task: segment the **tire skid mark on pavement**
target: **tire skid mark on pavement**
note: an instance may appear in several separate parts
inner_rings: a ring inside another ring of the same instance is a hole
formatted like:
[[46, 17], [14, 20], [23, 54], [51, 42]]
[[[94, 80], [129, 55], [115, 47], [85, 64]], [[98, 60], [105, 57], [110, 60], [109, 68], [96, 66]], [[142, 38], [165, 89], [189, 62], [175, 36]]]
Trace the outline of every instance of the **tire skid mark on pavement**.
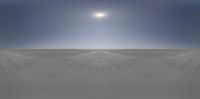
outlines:
[[9, 98], [7, 99], [14, 99], [12, 97], [16, 98], [19, 96], [15, 93], [16, 87], [15, 83], [12, 82], [9, 78], [9, 72], [8, 65], [7, 61], [5, 57], [6, 57], [5, 53], [3, 53], [2, 56], [3, 56], [3, 60], [0, 61], [2, 63], [0, 65], [2, 65], [1, 68], [3, 71], [2, 70], [3, 74], [4, 75], [2, 75], [6, 83], [5, 85], [6, 89], [3, 91], [7, 91], [8, 93], [8, 97], [7, 95], [5, 99]]
[[[111, 86], [114, 84], [108, 79], [108, 81], [106, 81], [110, 84], [110, 88], [111, 87], [116, 90], [116, 91], [120, 93], [124, 92], [129, 93], [127, 92], [123, 89], [121, 91], [120, 87], [118, 88], [115, 86]], [[138, 90], [142, 90], [142, 89], [137, 89], [137, 86], [136, 89], [134, 87], [135, 91], [133, 90], [132, 89], [131, 94], [133, 94], [133, 92], [136, 94], [140, 92], [141, 91], [136, 91]], [[192, 61], [195, 57], [195, 55], [191, 57], [190, 61], [187, 62], [189, 63], [193, 62]], [[192, 89], [191, 93], [197, 92], [198, 91], [194, 91], [194, 89], [190, 86], [187, 87], [191, 87], [191, 91]], [[191, 96], [196, 97], [193, 95], [195, 94], [191, 95], [190, 94], [189, 99], [198, 99], [196, 98], [191, 98]], [[197, 69], [194, 69], [194, 72], [197, 72]], [[187, 88], [185, 92], [189, 92], [188, 91]], [[108, 54], [107, 57], [109, 57], [111, 58]], [[111, 70], [113, 68], [111, 65]], [[192, 86], [195, 87], [197, 86]], [[146, 89], [143, 89], [143, 91], [144, 90]], [[110, 58], [106, 58], [108, 59]], [[108, 77], [108, 75], [106, 76]], [[153, 78], [155, 78], [154, 76]], [[195, 76], [194, 78], [196, 78]], [[187, 94], [189, 93], [185, 93]], [[111, 64], [112, 64], [112, 63], [111, 62]], [[184, 66], [183, 65], [183, 67], [184, 67]], [[116, 70], [116, 69], [115, 68], [115, 70]], [[126, 72], [126, 71], [125, 70], [125, 72]], [[140, 78], [140, 75], [139, 76]], [[191, 80], [190, 79], [190, 81], [191, 81]], [[139, 88], [139, 87], [138, 86], [138, 88]], [[128, 90], [128, 89], [127, 88], [127, 90]], [[166, 90], [167, 90], [167, 89], [166, 88]]]
[[38, 73], [28, 71], [22, 67], [18, 65], [13, 62], [11, 61], [13, 60], [9, 60], [11, 59], [7, 56], [5, 57], [9, 63], [13, 66], [14, 66], [18, 69], [29, 74], [37, 77], [50, 78], [54, 78], [67, 76], [72, 74], [76, 72], [78, 72], [82, 70], [86, 67], [87, 67], [87, 66], [92, 59], [93, 59], [94, 55], [89, 57], [91, 58], [83, 64], [82, 64], [78, 67], [72, 71], [57, 75], [42, 75]]
[[130, 72], [126, 70], [119, 66], [115, 65], [116, 66], [112, 66], [110, 67], [117, 69], [115, 70], [121, 71], [134, 76], [138, 76], [146, 78], [153, 78], [158, 77], [156, 78], [160, 77], [167, 76], [172, 74], [186, 67], [191, 63], [192, 63], [192, 62], [195, 57], [195, 55], [192, 55], [192, 57], [182, 65], [175, 69], [169, 72], [163, 74], [157, 75], [147, 75], [133, 72]]

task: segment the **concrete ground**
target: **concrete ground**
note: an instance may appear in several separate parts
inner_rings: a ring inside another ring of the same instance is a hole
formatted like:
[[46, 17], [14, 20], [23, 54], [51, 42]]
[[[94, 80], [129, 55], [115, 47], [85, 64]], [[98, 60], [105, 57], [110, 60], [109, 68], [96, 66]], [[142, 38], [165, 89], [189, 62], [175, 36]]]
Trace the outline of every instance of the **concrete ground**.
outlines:
[[150, 50], [130, 50], [91, 50], [22, 50], [0, 50], [0, 99], [200, 99], [200, 50], [181, 50], [176, 49]]

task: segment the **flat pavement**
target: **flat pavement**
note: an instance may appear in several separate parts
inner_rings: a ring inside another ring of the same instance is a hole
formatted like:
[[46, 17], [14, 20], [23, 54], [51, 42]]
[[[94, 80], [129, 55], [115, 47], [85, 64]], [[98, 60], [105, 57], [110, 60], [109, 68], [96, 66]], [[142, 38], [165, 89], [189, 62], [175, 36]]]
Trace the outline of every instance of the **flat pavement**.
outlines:
[[137, 49], [117, 50], [78, 50], [19, 50], [0, 50], [0, 99], [200, 99], [200, 50], [172, 49], [148, 50]]

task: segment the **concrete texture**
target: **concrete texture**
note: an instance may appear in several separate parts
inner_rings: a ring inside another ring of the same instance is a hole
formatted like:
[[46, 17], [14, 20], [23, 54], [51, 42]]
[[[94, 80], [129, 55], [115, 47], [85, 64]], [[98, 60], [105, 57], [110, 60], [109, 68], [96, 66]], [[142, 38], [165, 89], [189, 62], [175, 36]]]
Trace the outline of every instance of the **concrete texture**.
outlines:
[[181, 50], [176, 49], [150, 50], [130, 50], [90, 50], [24, 50], [0, 50], [0, 99], [200, 99], [200, 58], [200, 50]]

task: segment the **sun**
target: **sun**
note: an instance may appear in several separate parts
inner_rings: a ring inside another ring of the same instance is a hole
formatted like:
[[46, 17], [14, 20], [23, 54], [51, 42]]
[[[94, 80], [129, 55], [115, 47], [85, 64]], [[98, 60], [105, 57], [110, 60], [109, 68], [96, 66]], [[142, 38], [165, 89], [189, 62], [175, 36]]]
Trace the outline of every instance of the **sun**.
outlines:
[[107, 15], [107, 13], [103, 12], [95, 12], [93, 15], [94, 17], [98, 19], [102, 19], [106, 17]]

